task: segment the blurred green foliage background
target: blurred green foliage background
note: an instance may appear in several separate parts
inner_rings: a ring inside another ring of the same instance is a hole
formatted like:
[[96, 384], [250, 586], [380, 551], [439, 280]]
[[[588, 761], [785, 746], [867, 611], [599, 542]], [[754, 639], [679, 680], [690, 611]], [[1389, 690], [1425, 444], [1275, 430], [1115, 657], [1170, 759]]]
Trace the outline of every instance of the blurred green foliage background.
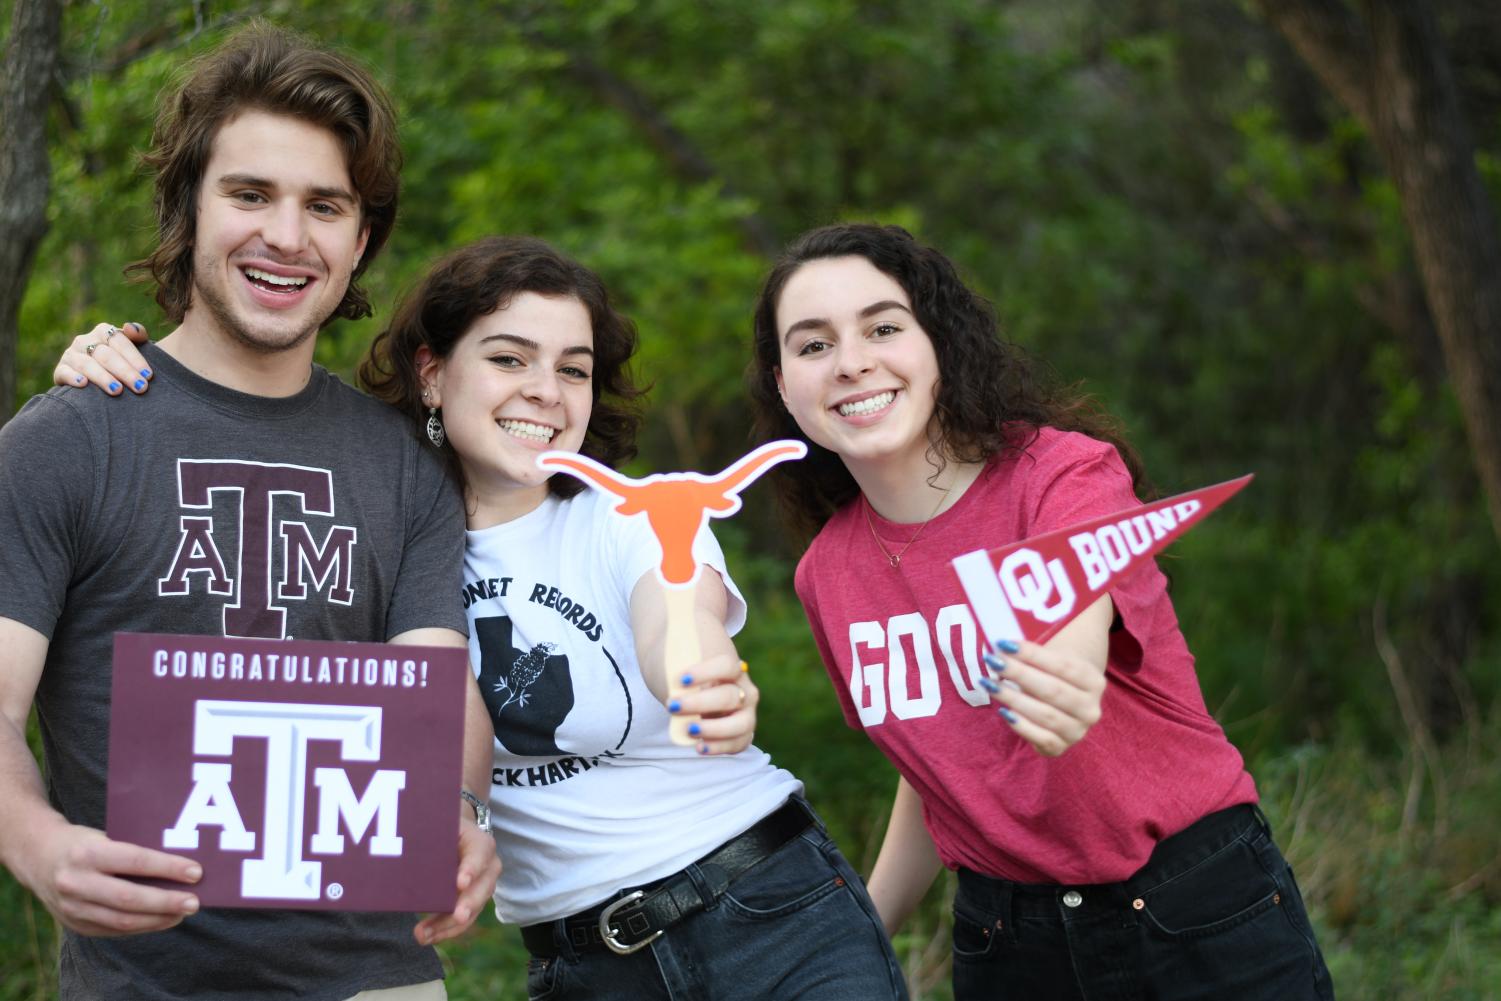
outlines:
[[[121, 281], [120, 267], [152, 246], [149, 183], [137, 166], [158, 93], [184, 59], [248, 16], [262, 15], [354, 52], [390, 86], [401, 111], [406, 159], [401, 223], [366, 280], [380, 309], [373, 321], [335, 324], [320, 337], [319, 360], [348, 377], [397, 296], [439, 252], [490, 232], [537, 233], [599, 270], [644, 334], [639, 370], [656, 385], [637, 471], [719, 468], [748, 446], [741, 376], [749, 354], [749, 310], [771, 253], [803, 228], [845, 218], [898, 222], [946, 251], [997, 305], [1007, 333], [1120, 415], [1164, 494], [1255, 471], [1256, 483], [1164, 560], [1209, 704], [1256, 772], [1280, 841], [1299, 872], [1342, 998], [1501, 998], [1501, 882], [1495, 804], [1501, 801], [1497, 550], [1394, 189], [1369, 138], [1248, 4], [1227, 0], [950, 0], [937, 4], [843, 0], [585, 0], [476, 3], [398, 0], [234, 3], [76, 0], [67, 7], [59, 93], [50, 124], [53, 181], [48, 232], [22, 308], [18, 401], [45, 388], [66, 340], [102, 319], [168, 330], [146, 292]], [[769, 493], [750, 492], [745, 512], [720, 532], [753, 612], [739, 642], [765, 695], [759, 743], [800, 776], [858, 867], [872, 862], [896, 776], [861, 736], [844, 727], [790, 585], [797, 553], [777, 529]], [[1482, 176], [1494, 202], [1501, 193], [1501, 19], [1492, 0], [1437, 3]], [[0, 1001], [54, 992], [52, 919], [0, 872]], [[525, 997], [519, 938], [487, 915], [467, 941], [446, 950], [454, 999]], [[947, 998], [945, 882], [897, 942], [918, 998]]]

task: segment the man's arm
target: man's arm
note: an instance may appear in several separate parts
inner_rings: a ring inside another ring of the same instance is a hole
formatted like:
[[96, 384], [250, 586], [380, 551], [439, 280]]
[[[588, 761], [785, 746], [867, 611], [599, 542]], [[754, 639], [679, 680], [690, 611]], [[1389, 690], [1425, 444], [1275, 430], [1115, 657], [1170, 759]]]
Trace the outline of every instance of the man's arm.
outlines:
[[201, 877], [201, 867], [191, 859], [112, 840], [96, 829], [72, 824], [49, 804], [37, 766], [26, 741], [26, 723], [49, 646], [46, 636], [17, 621], [0, 616], [0, 803], [0, 861], [67, 928], [85, 935], [123, 935], [170, 928], [198, 910], [198, 899], [194, 893], [146, 886], [124, 877], [150, 877], [191, 884]]
[[[472, 809], [454, 791], [455, 803], [460, 812], [459, 839], [459, 862], [456, 883], [459, 895], [453, 913], [425, 917], [414, 929], [414, 935], [419, 942], [430, 944], [458, 936], [472, 924], [490, 899], [502, 868], [493, 836], [478, 829]], [[483, 800], [488, 800], [493, 759], [493, 727], [473, 673], [469, 671], [466, 688], [463, 742], [463, 786]], [[459, 647], [467, 650], [467, 639], [457, 631], [439, 628], [422, 628], [401, 633], [389, 641], [394, 644]]]

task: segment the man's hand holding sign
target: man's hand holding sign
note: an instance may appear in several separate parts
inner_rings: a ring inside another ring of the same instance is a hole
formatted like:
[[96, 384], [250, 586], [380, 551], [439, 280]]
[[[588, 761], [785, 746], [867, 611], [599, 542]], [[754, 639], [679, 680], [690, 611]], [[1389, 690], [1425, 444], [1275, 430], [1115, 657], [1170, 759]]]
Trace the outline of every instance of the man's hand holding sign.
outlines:
[[73, 824], [50, 805], [26, 740], [26, 723], [46, 653], [47, 636], [13, 620], [0, 618], [0, 650], [5, 651], [6, 670], [0, 674], [0, 772], [12, 780], [13, 793], [0, 813], [1, 843], [7, 848], [2, 863], [34, 893], [62, 925], [84, 935], [109, 936], [154, 931], [172, 927], [200, 908], [198, 898], [190, 891], [142, 884], [135, 879], [147, 878], [190, 887], [201, 875], [201, 867], [191, 859], [112, 840], [96, 828]]
[[1100, 716], [1112, 604], [1106, 592], [1112, 584], [1152, 558], [1249, 482], [1249, 476], [1168, 498], [987, 551], [979, 550], [954, 558], [953, 565], [991, 653], [983, 657], [990, 676], [978, 679], [1017, 733], [1044, 754], [1057, 755], [1079, 741]]
[[433, 739], [436, 734], [458, 734], [462, 726], [467, 662], [459, 649], [120, 633], [115, 639], [107, 829], [112, 839], [189, 855], [203, 867], [197, 893], [202, 905], [364, 910], [451, 910], [456, 898], [452, 859], [461, 752], [458, 740]]

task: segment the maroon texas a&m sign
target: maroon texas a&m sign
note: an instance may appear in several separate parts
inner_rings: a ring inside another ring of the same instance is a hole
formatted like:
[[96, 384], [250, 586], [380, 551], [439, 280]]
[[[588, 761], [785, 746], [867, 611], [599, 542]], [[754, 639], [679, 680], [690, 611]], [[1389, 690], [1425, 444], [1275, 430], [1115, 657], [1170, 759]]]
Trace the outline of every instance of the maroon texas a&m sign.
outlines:
[[195, 858], [204, 874], [194, 889], [205, 906], [449, 912], [455, 903], [464, 694], [469, 669], [464, 648], [119, 633], [115, 636], [106, 824], [109, 837]]

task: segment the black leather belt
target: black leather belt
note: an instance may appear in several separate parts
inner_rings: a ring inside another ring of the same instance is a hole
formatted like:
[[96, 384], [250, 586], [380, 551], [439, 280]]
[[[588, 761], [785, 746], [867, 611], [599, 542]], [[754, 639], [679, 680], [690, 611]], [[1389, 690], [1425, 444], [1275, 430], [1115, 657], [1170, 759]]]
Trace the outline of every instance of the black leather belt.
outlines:
[[[659, 882], [621, 894], [611, 900], [562, 920], [522, 927], [523, 942], [534, 956], [549, 958], [561, 953], [555, 934], [559, 925], [575, 952], [612, 951], [624, 955], [644, 947], [673, 925], [706, 908], [704, 897], [684, 870]], [[796, 796], [738, 836], [731, 839], [696, 861], [715, 887], [714, 898], [723, 893], [728, 884], [817, 822], [809, 807]]]

